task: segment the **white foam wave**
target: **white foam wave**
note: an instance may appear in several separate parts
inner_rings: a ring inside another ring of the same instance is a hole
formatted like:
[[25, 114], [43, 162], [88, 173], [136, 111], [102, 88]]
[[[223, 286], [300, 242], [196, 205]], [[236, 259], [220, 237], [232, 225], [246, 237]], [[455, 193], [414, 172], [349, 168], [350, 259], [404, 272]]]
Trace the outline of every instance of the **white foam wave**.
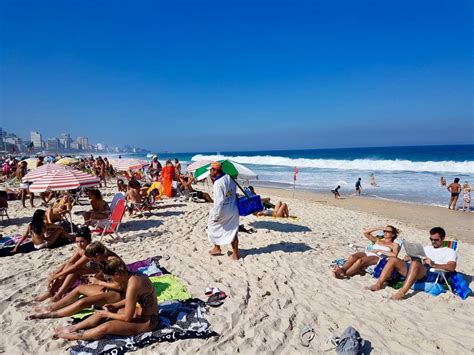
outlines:
[[419, 162], [407, 160], [385, 160], [363, 159], [347, 160], [325, 159], [311, 159], [301, 158], [295, 159], [277, 156], [239, 156], [205, 155], [199, 154], [192, 157], [193, 161], [206, 159], [213, 160], [229, 159], [242, 164], [265, 165], [306, 168], [332, 169], [347, 170], [384, 171], [399, 171], [432, 172], [434, 173], [445, 172], [469, 174], [474, 174], [474, 161], [454, 162], [456, 161], [429, 161]]

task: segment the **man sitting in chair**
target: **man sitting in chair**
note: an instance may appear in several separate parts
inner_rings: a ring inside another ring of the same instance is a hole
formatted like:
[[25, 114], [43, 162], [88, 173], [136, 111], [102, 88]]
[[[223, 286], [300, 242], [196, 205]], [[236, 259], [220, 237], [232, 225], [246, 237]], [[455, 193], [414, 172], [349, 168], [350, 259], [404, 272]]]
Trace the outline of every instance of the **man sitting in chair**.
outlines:
[[435, 282], [439, 273], [429, 271], [434, 268], [449, 272], [454, 272], [456, 268], [457, 254], [455, 250], [443, 246], [443, 242], [446, 234], [444, 229], [440, 227], [435, 227], [430, 230], [430, 246], [425, 246], [424, 250], [427, 257], [422, 260], [423, 264], [418, 260], [413, 259], [410, 261], [401, 260], [396, 257], [390, 257], [381, 274], [377, 282], [367, 289], [372, 291], [376, 291], [381, 289], [387, 280], [391, 277], [394, 270], [405, 280], [401, 289], [395, 294], [391, 298], [395, 300], [402, 300], [406, 294], [414, 283], [418, 281], [423, 282]]

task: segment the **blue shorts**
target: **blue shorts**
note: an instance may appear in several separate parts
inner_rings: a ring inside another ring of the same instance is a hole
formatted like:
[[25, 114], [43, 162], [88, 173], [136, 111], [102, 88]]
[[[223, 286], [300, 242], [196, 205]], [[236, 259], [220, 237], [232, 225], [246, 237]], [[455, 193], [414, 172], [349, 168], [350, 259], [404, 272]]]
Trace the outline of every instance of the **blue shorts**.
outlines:
[[[426, 272], [425, 276], [421, 279], [420, 279], [415, 282], [435, 282], [438, 276], [438, 273], [430, 271], [431, 267], [426, 265], [422, 265], [426, 268]], [[405, 264], [406, 262], [407, 276], [410, 268], [411, 261], [406, 261]], [[406, 276], [400, 275], [402, 274], [397, 273], [398, 275], [398, 279], [402, 281], [406, 280]]]

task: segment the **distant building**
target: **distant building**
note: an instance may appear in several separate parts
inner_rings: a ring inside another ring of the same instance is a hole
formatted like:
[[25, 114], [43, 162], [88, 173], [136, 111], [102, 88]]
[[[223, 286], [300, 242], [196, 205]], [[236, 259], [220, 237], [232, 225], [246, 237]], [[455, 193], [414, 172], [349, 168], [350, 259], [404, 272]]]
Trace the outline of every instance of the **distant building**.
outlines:
[[76, 142], [71, 142], [70, 147], [71, 145], [71, 149], [80, 150], [82, 150], [82, 145]]
[[5, 147], [4, 141], [3, 138], [3, 131], [1, 127], [0, 129], [0, 150], [6, 150]]
[[46, 142], [46, 149], [51, 151], [55, 151], [59, 150], [60, 147], [59, 142], [60, 144], [59, 139], [55, 138], [48, 138]]
[[33, 146], [40, 149], [43, 147], [43, 143], [42, 136], [39, 132], [33, 131], [30, 134], [31, 141], [33, 142]]
[[86, 150], [89, 149], [89, 141], [87, 137], [77, 137], [76, 142], [82, 146], [82, 149]]
[[70, 134], [66, 133], [61, 134], [61, 135], [59, 140], [63, 148], [68, 150], [72, 148], [71, 146], [72, 140]]

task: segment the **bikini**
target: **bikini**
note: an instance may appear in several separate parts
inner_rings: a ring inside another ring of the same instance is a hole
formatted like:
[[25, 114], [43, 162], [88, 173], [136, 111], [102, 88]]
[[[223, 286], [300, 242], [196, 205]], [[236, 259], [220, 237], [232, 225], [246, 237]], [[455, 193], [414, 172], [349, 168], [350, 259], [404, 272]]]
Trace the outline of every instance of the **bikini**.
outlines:
[[366, 249], [366, 256], [376, 256], [380, 258], [380, 255], [379, 255], [370, 251], [374, 250], [378, 250], [387, 252], [391, 252], [391, 248], [387, 246], [376, 244], [375, 244]]

